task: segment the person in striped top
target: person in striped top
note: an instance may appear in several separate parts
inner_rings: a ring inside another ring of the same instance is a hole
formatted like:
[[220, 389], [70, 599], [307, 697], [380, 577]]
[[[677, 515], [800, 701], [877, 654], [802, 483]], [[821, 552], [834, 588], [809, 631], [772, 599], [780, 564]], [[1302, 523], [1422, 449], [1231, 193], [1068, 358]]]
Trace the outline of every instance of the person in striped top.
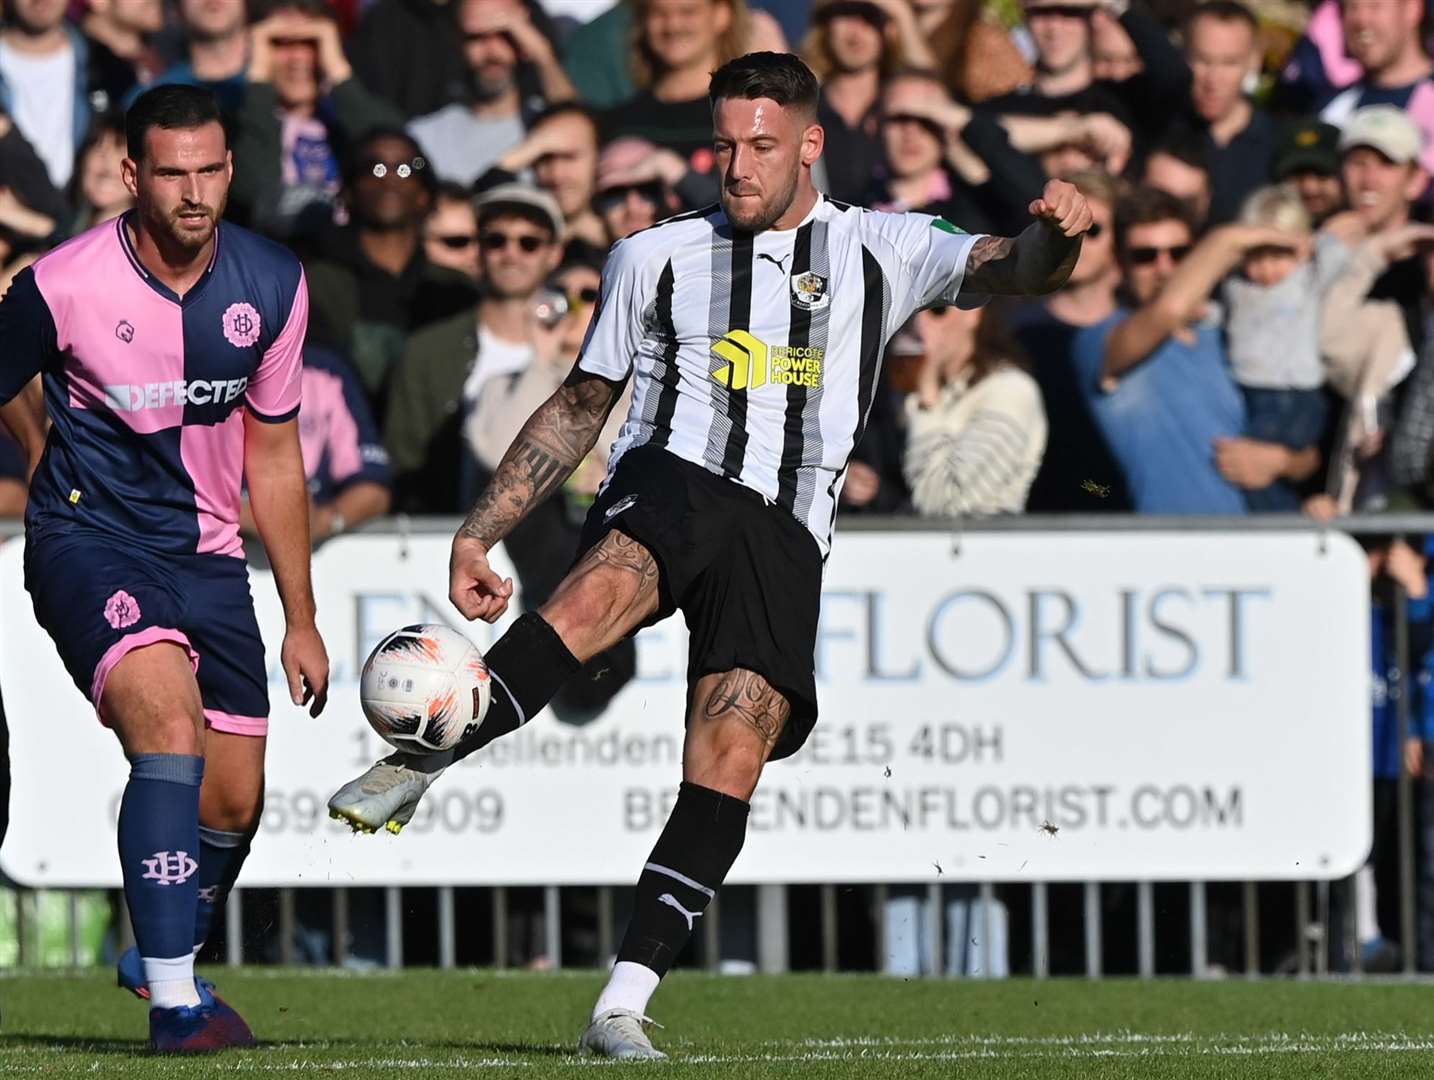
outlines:
[[754, 52], [716, 71], [710, 89], [722, 201], [630, 236], [613, 247], [605, 270], [598, 310], [573, 373], [525, 425], [453, 541], [449, 598], [466, 618], [495, 621], [507, 607], [514, 586], [491, 569], [486, 555], [586, 457], [626, 381], [633, 380], [633, 402], [584, 530], [577, 563], [546, 604], [518, 619], [486, 654], [496, 687], [493, 704], [473, 739], [445, 755], [391, 755], [333, 796], [330, 811], [362, 828], [401, 827], [444, 766], [535, 716], [578, 665], [597, 652], [680, 609], [690, 627], [689, 703], [683, 781], [672, 813], [639, 879], [632, 920], [579, 1051], [620, 1058], [659, 1058], [644, 1029], [647, 1002], [719, 887], [743, 845], [750, 799], [766, 762], [795, 753], [817, 720], [814, 661], [822, 571], [846, 463], [868, 417], [887, 341], [915, 311], [932, 305], [978, 305], [986, 294], [1037, 294], [1057, 289], [1069, 275], [1092, 217], [1083, 196], [1069, 184], [1053, 180], [1029, 207], [1036, 221], [1017, 237], [973, 236], [932, 215], [877, 213], [830, 200], [813, 188], [810, 171], [823, 149], [816, 78], [791, 55]]

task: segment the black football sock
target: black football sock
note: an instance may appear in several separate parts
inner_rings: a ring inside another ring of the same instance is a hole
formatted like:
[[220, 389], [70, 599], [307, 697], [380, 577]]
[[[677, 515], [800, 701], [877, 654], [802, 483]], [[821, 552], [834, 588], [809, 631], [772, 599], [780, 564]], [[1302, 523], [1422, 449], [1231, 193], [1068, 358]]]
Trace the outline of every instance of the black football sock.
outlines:
[[689, 939], [695, 925], [722, 884], [744, 843], [750, 803], [690, 782], [682, 782], [676, 804], [637, 882], [633, 914], [617, 957], [618, 961], [639, 964], [661, 976], [666, 973]]
[[479, 730], [459, 744], [453, 751], [453, 761], [461, 760], [494, 740], [519, 728], [545, 707], [562, 686], [581, 666], [549, 623], [535, 611], [520, 617], [486, 652], [484, 658], [491, 675], [491, 703]]

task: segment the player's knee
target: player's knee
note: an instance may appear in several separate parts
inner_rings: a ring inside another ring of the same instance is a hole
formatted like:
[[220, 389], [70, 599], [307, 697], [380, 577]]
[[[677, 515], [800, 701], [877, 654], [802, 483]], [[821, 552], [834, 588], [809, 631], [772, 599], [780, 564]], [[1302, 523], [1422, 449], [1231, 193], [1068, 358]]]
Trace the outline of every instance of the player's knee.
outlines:
[[258, 825], [263, 805], [263, 786], [261, 777], [249, 782], [226, 778], [224, 782], [210, 785], [207, 780], [201, 792], [200, 821], [208, 828], [235, 833], [249, 833]]
[[749, 799], [756, 786], [775, 739], [766, 725], [755, 725], [746, 718], [733, 712], [721, 716], [694, 720], [689, 727], [687, 748], [684, 757], [684, 779], [737, 798]]

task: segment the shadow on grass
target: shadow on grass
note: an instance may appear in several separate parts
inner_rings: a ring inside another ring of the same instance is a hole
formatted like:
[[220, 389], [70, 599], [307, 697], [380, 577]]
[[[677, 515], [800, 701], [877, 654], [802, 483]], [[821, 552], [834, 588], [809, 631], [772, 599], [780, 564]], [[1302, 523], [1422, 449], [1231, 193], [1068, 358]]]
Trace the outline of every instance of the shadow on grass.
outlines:
[[[352, 1051], [371, 1053], [382, 1052], [392, 1055], [416, 1050], [430, 1052], [445, 1051], [469, 1056], [488, 1055], [506, 1055], [551, 1058], [559, 1058], [573, 1055], [574, 1051], [566, 1045], [492, 1041], [425, 1040], [398, 1049], [392, 1040], [367, 1039], [303, 1040], [261, 1040], [254, 1049], [260, 1052], [302, 1053], [307, 1050], [342, 1053]], [[71, 1035], [58, 1035], [9, 1031], [0, 1035], [0, 1052], [30, 1049], [40, 1049], [81, 1054], [135, 1056], [148, 1054], [147, 1039], [100, 1039]]]

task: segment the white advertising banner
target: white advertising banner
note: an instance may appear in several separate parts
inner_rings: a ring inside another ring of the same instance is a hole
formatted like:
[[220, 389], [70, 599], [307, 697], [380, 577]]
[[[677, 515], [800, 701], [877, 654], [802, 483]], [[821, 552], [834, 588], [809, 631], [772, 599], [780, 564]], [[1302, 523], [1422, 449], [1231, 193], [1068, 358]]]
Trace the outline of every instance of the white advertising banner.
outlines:
[[[1346, 537], [1308, 532], [1190, 533], [973, 533], [852, 533], [839, 537], [826, 574], [817, 667], [822, 718], [803, 751], [769, 768], [752, 803], [748, 840], [731, 876], [739, 882], [1337, 878], [1359, 867], [1371, 843], [1368, 573], [1359, 547]], [[277, 660], [283, 622], [268, 573], [251, 574], [269, 654], [272, 711], [265, 820], [243, 878], [245, 885], [631, 883], [657, 836], [680, 781], [687, 636], [680, 616], [639, 635], [637, 676], [598, 720], [572, 727], [548, 713], [445, 773], [403, 835], [354, 836], [325, 815], [328, 795], [386, 751], [361, 718], [356, 675], [370, 648], [389, 630], [415, 621], [459, 620], [446, 602], [447, 537], [355, 535], [328, 543], [313, 560], [321, 627], [334, 665], [330, 709], [318, 720], [290, 706]], [[37, 886], [118, 885], [114, 822], [127, 768], [114, 737], [99, 725], [31, 616], [18, 541], [0, 546], [0, 682], [12, 731], [12, 823], [2, 867], [15, 880]], [[482, 624], [466, 628], [481, 649], [495, 631]]]

